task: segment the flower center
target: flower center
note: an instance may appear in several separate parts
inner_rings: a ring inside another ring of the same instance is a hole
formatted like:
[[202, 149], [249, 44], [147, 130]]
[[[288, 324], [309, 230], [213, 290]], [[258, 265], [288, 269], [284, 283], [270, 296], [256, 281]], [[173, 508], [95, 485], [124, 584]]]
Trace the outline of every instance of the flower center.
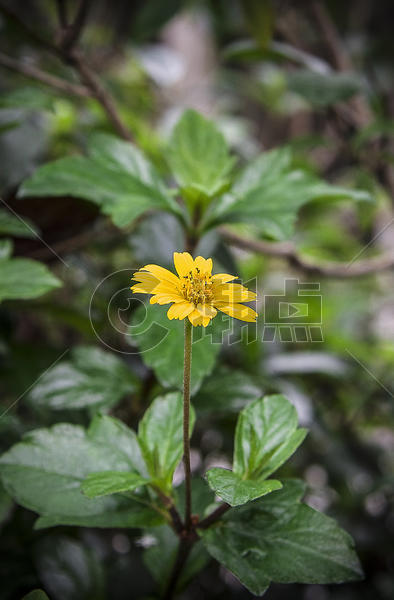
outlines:
[[210, 304], [213, 299], [211, 275], [201, 273], [200, 269], [196, 267], [193, 271], [190, 271], [188, 275], [183, 276], [181, 287], [181, 292], [184, 298], [196, 306], [199, 304]]

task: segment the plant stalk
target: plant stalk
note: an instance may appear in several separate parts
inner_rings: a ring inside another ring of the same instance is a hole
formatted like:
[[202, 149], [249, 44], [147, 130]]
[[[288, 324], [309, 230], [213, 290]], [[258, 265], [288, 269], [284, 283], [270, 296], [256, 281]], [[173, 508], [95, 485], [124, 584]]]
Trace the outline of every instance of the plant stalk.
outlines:
[[190, 389], [191, 371], [192, 349], [192, 326], [187, 317], [184, 320], [184, 374], [183, 397], [183, 458], [185, 478], [185, 528], [188, 533], [191, 529], [192, 520], [191, 517], [192, 512], [191, 491], [191, 477], [190, 454], [190, 433], [189, 429], [190, 423]]
[[163, 600], [171, 600], [175, 594], [177, 585], [184, 566], [188, 558], [194, 542], [186, 539], [181, 539], [179, 543], [178, 549], [176, 557], [171, 574], [169, 578], [166, 590], [164, 591]]

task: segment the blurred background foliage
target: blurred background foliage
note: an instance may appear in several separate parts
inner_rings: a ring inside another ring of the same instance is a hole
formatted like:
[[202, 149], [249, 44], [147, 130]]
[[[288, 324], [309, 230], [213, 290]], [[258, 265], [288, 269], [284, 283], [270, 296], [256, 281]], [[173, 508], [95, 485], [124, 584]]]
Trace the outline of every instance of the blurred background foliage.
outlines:
[[[291, 241], [305, 261], [341, 261], [351, 269], [360, 261], [394, 252], [393, 192], [394, 118], [392, 25], [394, 8], [391, 2], [353, 1], [230, 0], [100, 1], [91, 4], [79, 44], [92, 69], [115, 99], [117, 111], [131, 136], [165, 178], [170, 174], [165, 148], [173, 126], [185, 107], [192, 107], [214, 119], [242, 165], [262, 151], [285, 146], [292, 150], [292, 165], [335, 184], [368, 191], [374, 202], [313, 203], [302, 208]], [[77, 70], [52, 49], [58, 33], [57, 7], [66, 3], [44, 0], [18, 2], [0, 1], [0, 255], [0, 292], [1, 450], [5, 450], [26, 431], [60, 422], [87, 423], [97, 409], [108, 411], [134, 427], [151, 399], [162, 389], [175, 385], [144, 364], [127, 330], [138, 303], [131, 300], [127, 288], [131, 270], [152, 261], [169, 267], [173, 251], [185, 247], [184, 233], [175, 217], [162, 212], [148, 213], [121, 231], [90, 202], [71, 196], [16, 197], [21, 184], [40, 164], [85, 151], [92, 132], [118, 133], [101, 103], [87, 93], [75, 94], [40, 80], [42, 73], [81, 88]], [[390, 600], [394, 594], [393, 432], [394, 340], [393, 269], [378, 269], [361, 278], [324, 277], [282, 257], [236, 248], [215, 228], [201, 239], [197, 251], [212, 256], [220, 267], [247, 280], [256, 277], [261, 306], [263, 294], [282, 294], [285, 278], [321, 283], [323, 342], [260, 342], [229, 344], [222, 346], [219, 357], [214, 356], [194, 400], [198, 420], [192, 443], [193, 471], [203, 473], [208, 466], [229, 463], [236, 414], [247, 402], [266, 392], [284, 392], [295, 405], [302, 425], [311, 429], [305, 444], [282, 470], [285, 476], [303, 475], [308, 484], [307, 503], [335, 517], [353, 536], [367, 577], [364, 582], [340, 586], [272, 585], [266, 599], [339, 600]], [[14, 600], [38, 586], [58, 600], [149, 598], [156, 592], [151, 573], [160, 575], [155, 543], [168, 550], [173, 542], [136, 531], [60, 528], [33, 531], [35, 514], [14, 504], [0, 488], [0, 563], [1, 599]], [[227, 571], [210, 562], [184, 593], [183, 598], [246, 598], [251, 597]], [[252, 225], [237, 225], [233, 231], [250, 240], [258, 235]], [[70, 0], [66, 9], [73, 15], [79, 6]]]

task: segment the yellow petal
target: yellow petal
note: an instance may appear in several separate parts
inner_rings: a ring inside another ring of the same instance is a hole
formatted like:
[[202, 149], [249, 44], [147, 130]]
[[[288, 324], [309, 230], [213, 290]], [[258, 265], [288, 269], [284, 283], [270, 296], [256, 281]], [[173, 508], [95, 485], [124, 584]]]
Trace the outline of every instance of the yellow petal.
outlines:
[[228, 315], [244, 321], [251, 322], [255, 322], [258, 315], [254, 310], [247, 306], [240, 304], [230, 304], [228, 305], [217, 305], [218, 309]]
[[194, 309], [194, 305], [190, 303], [185, 301], [185, 302], [174, 303], [168, 310], [167, 315], [170, 320], [174, 319], [183, 319], [191, 313]]
[[200, 256], [198, 256], [194, 261], [194, 267], [199, 269], [199, 271], [203, 274], [211, 275], [212, 269], [212, 259], [206, 259]]
[[216, 274], [212, 275], [212, 282], [215, 283], [226, 283], [238, 278], [237, 276], [233, 276], [229, 274], [221, 273], [220, 274]]
[[178, 274], [180, 278], [188, 274], [192, 271], [194, 266], [194, 262], [192, 256], [187, 252], [180, 253], [174, 252], [173, 258], [175, 267]]
[[214, 296], [214, 302], [223, 302], [227, 304], [238, 302], [247, 302], [255, 300], [257, 296], [255, 292], [250, 291], [246, 288], [240, 284], [228, 283], [230, 284], [226, 284], [214, 285], [212, 289]]
[[161, 280], [151, 273], [144, 271], [136, 271], [134, 274], [132, 279], [138, 281], [156, 281], [158, 284]]
[[197, 308], [197, 310], [203, 317], [207, 317], [212, 318], [216, 316], [217, 312], [217, 310], [213, 307], [207, 304], [198, 304], [196, 308]]
[[173, 273], [166, 269], [158, 265], [150, 264], [143, 267], [142, 269], [149, 272], [154, 276], [156, 276], [159, 280], [164, 281], [172, 282], [175, 286], [179, 284], [179, 280], [177, 276]]
[[205, 327], [210, 323], [211, 319], [211, 318], [207, 316], [208, 317], [203, 317], [202, 324]]
[[156, 285], [154, 289], [154, 293], [175, 294], [173, 295], [179, 296], [179, 292], [178, 287], [166, 281], [162, 281]]
[[156, 294], [150, 298], [150, 303], [153, 304], [160, 304], [158, 305], [166, 304], [172, 302], [176, 302], [176, 303], [185, 301], [183, 297], [177, 296], [173, 294]]
[[135, 287], [138, 287], [143, 288], [145, 293], [153, 293], [155, 289], [157, 286], [158, 285], [154, 283], [144, 282], [136, 282], [135, 284], [134, 282], [130, 289], [134, 290]]
[[135, 285], [129, 288], [134, 292], [132, 293], [144, 293], [148, 294], [152, 293], [152, 290], [146, 288], [138, 285]]
[[203, 321], [203, 318], [199, 312], [195, 309], [188, 315], [189, 320], [193, 326], [202, 325]]

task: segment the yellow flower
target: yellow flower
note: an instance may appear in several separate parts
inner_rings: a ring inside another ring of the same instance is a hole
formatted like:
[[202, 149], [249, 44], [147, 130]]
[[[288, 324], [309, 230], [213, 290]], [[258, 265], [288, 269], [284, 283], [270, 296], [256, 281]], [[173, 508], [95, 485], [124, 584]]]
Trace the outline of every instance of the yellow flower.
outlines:
[[187, 251], [182, 253], [174, 252], [174, 263], [178, 276], [161, 266], [150, 264], [143, 267], [134, 274], [133, 281], [137, 282], [131, 288], [132, 292], [152, 294], [150, 304], [165, 304], [172, 303], [167, 313], [168, 319], [183, 319], [187, 317], [193, 326], [202, 325], [206, 327], [219, 310], [231, 316], [244, 321], [255, 322], [257, 314], [253, 309], [240, 303], [256, 300], [256, 294], [238, 283], [230, 283], [237, 277], [226, 274], [218, 274], [212, 275], [212, 259], [205, 259], [200, 256], [194, 259]]

